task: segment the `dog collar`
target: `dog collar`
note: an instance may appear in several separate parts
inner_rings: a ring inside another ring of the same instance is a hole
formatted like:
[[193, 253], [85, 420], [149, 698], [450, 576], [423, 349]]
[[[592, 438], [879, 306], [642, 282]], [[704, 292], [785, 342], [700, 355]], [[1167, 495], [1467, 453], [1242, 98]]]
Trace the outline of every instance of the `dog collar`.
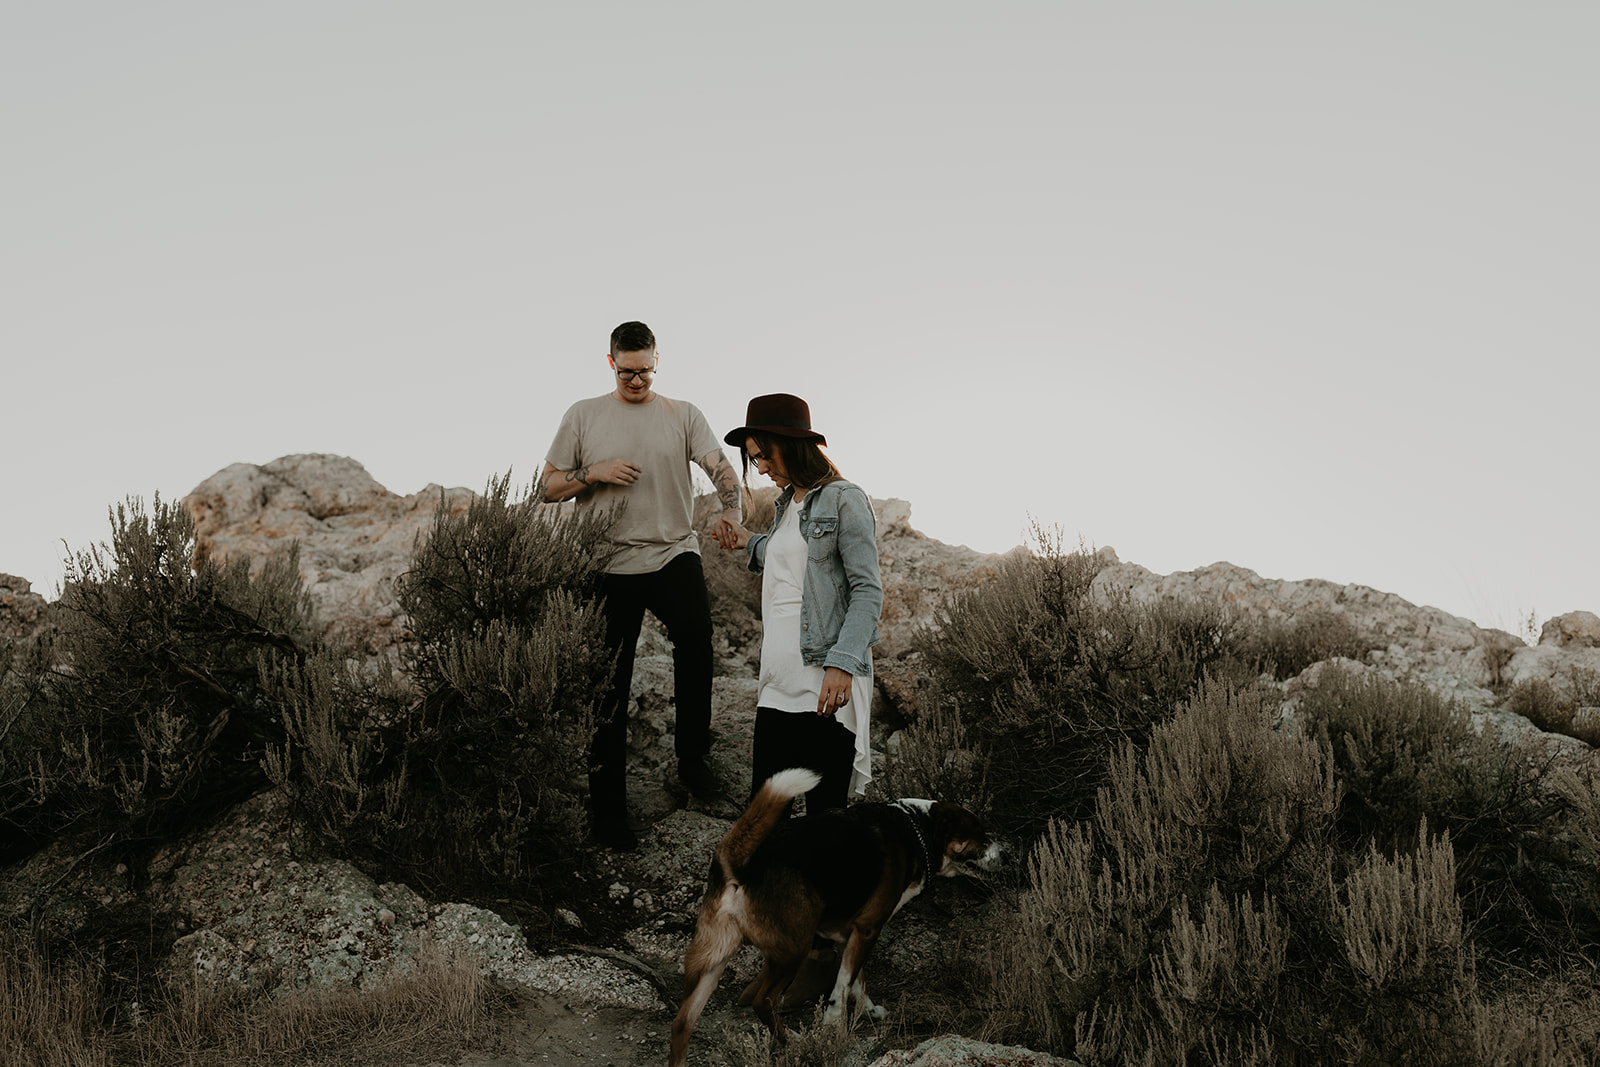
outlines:
[[932, 877], [937, 873], [933, 870], [932, 854], [922, 831], [918, 820], [912, 808], [900, 801], [894, 801], [893, 806], [902, 812], [911, 824], [925, 858], [926, 877], [930, 886]]

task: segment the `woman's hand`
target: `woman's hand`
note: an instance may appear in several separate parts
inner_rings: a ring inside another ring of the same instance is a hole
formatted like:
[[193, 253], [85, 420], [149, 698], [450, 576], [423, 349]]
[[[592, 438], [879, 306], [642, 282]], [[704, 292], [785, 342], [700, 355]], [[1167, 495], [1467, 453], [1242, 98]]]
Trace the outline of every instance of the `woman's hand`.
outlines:
[[819, 715], [831, 718], [849, 701], [853, 678], [849, 672], [837, 667], [830, 666], [826, 668], [817, 711]]

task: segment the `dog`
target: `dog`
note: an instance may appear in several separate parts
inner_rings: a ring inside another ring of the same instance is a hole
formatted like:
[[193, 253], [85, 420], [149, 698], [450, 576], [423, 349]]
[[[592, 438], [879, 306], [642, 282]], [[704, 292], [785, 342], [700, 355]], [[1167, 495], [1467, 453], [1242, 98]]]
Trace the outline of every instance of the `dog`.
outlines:
[[754, 986], [753, 1007], [780, 1043], [787, 1038], [778, 1010], [782, 995], [802, 966], [818, 935], [843, 944], [837, 975], [823, 1020], [837, 1023], [850, 1009], [879, 1020], [887, 1014], [866, 996], [862, 968], [885, 922], [925, 888], [931, 875], [958, 875], [961, 863], [989, 864], [998, 853], [978, 817], [957, 804], [919, 800], [859, 804], [794, 820], [783, 819], [792, 798], [817, 786], [820, 777], [808, 770], [791, 767], [768, 780], [719, 843], [712, 858], [696, 929], [684, 957], [685, 995], [672, 1027], [669, 1066], [684, 1067], [689, 1036], [729, 961], [747, 940], [763, 952], [764, 967]]

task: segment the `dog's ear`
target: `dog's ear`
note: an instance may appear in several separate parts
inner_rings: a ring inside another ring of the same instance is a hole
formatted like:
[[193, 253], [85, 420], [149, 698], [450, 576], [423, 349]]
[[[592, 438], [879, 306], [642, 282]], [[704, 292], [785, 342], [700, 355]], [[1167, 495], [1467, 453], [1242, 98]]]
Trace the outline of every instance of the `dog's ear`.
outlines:
[[929, 811], [936, 840], [944, 842], [946, 855], [956, 859], [977, 859], [989, 849], [989, 840], [987, 832], [981, 820], [969, 810], [957, 804], [946, 802], [934, 802]]

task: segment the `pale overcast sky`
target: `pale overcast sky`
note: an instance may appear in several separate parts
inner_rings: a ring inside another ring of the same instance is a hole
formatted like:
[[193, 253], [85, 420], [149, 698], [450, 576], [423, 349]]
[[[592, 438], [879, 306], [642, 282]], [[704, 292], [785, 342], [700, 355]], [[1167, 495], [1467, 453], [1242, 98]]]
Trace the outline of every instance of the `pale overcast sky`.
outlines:
[[129, 494], [179, 498], [221, 467], [305, 451], [351, 455], [395, 493], [535, 474], [566, 406], [612, 387], [603, 352], [612, 325], [643, 318], [661, 338], [660, 392], [697, 402], [720, 436], [759, 392], [804, 395], [838, 465], [873, 495], [911, 500], [914, 526], [939, 540], [997, 552], [1022, 542], [1031, 517], [1162, 573], [1228, 560], [1268, 576], [1360, 582], [1500, 628], [1579, 608], [1600, 612], [1596, 411], [1600, 404], [1600, 5], [1571, 2], [1039, 2], [587, 3], [282, 0], [276, 3], [9, 3], [0, 40], [0, 567], [55, 595], [63, 551], [107, 538], [106, 508]]

